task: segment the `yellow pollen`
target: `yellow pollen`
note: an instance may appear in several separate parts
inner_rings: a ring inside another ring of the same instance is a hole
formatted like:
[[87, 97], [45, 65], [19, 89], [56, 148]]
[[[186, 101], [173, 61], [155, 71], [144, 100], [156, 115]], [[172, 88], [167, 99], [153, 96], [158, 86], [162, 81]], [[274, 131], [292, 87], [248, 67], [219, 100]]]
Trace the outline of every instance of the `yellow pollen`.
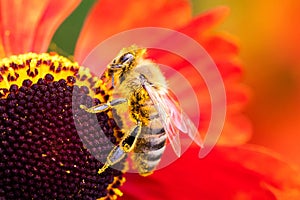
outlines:
[[[97, 77], [92, 75], [87, 68], [81, 67], [76, 63], [71, 61], [64, 57], [55, 54], [41, 53], [43, 54], [28, 53], [21, 55], [16, 55], [0, 59], [0, 99], [7, 99], [15, 91], [19, 91], [20, 88], [28, 88], [32, 89], [35, 83], [35, 86], [39, 84], [38, 82], [44, 81], [48, 83], [52, 82], [65, 81], [65, 82], [69, 88], [85, 86], [88, 90], [87, 96], [100, 100], [100, 102], [104, 102], [110, 91], [108, 91], [102, 80]], [[72, 166], [77, 169], [81, 165], [73, 163], [69, 164], [70, 162], [55, 156], [59, 155], [58, 150], [52, 148], [49, 152], [43, 149], [36, 155], [47, 160], [52, 160], [48, 163], [53, 167], [57, 167], [63, 170], [67, 174], [73, 173], [72, 168], [68, 169], [65, 169], [66, 166]], [[108, 192], [106, 198], [115, 199], [123, 194], [118, 188], [126, 179], [118, 176], [114, 178], [113, 182], [108, 185], [107, 190]], [[27, 136], [34, 136], [36, 126], [31, 124], [31, 128], [29, 128], [23, 133]], [[68, 106], [67, 108], [57, 109], [55, 112], [68, 114], [69, 108]], [[39, 113], [44, 118], [51, 108], [47, 110], [46, 108]], [[30, 120], [31, 113], [29, 112], [22, 120]], [[113, 134], [120, 140], [118, 135], [121, 131], [116, 129]], [[19, 109], [23, 105], [20, 103], [16, 103], [12, 105]], [[69, 144], [73, 140], [71, 137], [64, 140]], [[62, 121], [64, 120], [64, 114], [56, 118]], [[56, 124], [51, 122], [48, 126], [52, 129]], [[112, 112], [107, 112], [109, 118], [112, 118]], [[2, 121], [10, 119], [4, 116]], [[81, 151], [86, 150], [86, 147], [82, 147]], [[85, 180], [83, 178], [81, 183], [85, 184]], [[86, 165], [90, 165], [89, 161], [86, 161]], [[39, 103], [39, 101], [34, 100], [34, 103]], [[26, 97], [20, 96], [21, 100]], [[33, 171], [38, 171], [36, 167]], [[6, 132], [1, 134], [7, 134]], [[34, 109], [36, 108], [34, 104]]]

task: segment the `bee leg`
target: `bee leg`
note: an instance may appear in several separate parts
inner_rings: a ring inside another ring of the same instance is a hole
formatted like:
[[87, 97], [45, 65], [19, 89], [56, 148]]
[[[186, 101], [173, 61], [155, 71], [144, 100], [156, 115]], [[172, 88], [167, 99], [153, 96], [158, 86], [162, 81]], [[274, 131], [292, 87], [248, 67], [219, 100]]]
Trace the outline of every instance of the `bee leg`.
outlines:
[[125, 152], [129, 152], [132, 151], [135, 146], [137, 139], [139, 136], [141, 132], [142, 124], [141, 122], [138, 122], [136, 126], [123, 138], [120, 144], [121, 145], [121, 149]]
[[113, 149], [109, 154], [107, 158], [107, 160], [103, 167], [98, 171], [99, 174], [103, 173], [107, 168], [121, 161], [125, 156], [128, 152], [132, 151], [135, 146], [137, 139], [139, 136], [141, 132], [142, 123], [140, 122], [138, 122], [136, 126], [123, 138], [119, 145], [114, 147]]
[[106, 103], [103, 103], [89, 108], [84, 105], [80, 105], [80, 108], [86, 111], [86, 112], [93, 113], [98, 113], [103, 112], [114, 106], [128, 102], [127, 101], [127, 99], [123, 98], [117, 98], [119, 99], [115, 99]]
[[115, 146], [111, 152], [109, 154], [107, 158], [107, 160], [103, 167], [100, 169], [99, 169], [98, 173], [100, 174], [104, 172], [107, 168], [119, 162], [126, 156], [126, 152], [125, 152], [121, 149], [119, 145], [117, 146]]

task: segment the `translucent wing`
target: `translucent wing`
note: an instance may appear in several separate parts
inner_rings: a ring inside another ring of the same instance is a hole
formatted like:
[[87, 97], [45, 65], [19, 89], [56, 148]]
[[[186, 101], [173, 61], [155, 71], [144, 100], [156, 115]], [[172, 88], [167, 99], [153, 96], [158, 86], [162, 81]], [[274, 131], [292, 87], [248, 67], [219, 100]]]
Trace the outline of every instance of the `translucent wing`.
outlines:
[[203, 142], [198, 130], [195, 126], [194, 124], [187, 115], [187, 114], [182, 111], [178, 104], [170, 95], [166, 94], [162, 99], [164, 99], [166, 105], [167, 104], [168, 105], [173, 121], [172, 121], [177, 128], [183, 133], [186, 133], [196, 144], [202, 148], [203, 148]]
[[166, 92], [160, 92], [154, 89], [150, 84], [146, 82], [144, 86], [155, 106], [155, 107], [159, 114], [163, 125], [171, 145], [175, 152], [178, 157], [181, 155], [181, 147], [180, 143], [179, 134], [181, 132], [186, 134], [194, 140], [201, 148], [203, 143], [197, 129], [189, 118], [182, 110], [179, 106], [177, 102]]
[[171, 115], [169, 115], [169, 111], [167, 105], [165, 105], [163, 100], [161, 96], [153, 87], [146, 82], [144, 85], [145, 88], [154, 104], [156, 109], [160, 116], [161, 122], [164, 128], [169, 140], [171, 145], [175, 152], [178, 157], [181, 155], [181, 148], [179, 134], [179, 130], [175, 128], [171, 122]]

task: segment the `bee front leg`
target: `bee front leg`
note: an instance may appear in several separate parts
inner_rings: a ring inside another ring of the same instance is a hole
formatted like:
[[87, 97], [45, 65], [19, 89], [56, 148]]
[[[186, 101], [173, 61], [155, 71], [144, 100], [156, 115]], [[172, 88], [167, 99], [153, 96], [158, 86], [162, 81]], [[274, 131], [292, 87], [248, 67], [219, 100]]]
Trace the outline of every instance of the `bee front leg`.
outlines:
[[103, 112], [117, 105], [122, 104], [127, 102], [127, 99], [123, 98], [117, 98], [119, 99], [115, 99], [106, 103], [103, 103], [89, 108], [84, 105], [80, 105], [80, 108], [86, 111], [86, 112], [93, 113], [98, 113]]

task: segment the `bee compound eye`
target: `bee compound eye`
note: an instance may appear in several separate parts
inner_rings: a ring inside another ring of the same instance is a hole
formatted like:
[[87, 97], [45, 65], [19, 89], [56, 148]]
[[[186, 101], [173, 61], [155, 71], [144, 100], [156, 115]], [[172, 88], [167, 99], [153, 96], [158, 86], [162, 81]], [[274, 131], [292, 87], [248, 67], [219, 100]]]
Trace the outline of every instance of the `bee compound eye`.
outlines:
[[120, 58], [120, 63], [130, 62], [134, 59], [134, 55], [130, 53], [128, 53], [124, 55]]

